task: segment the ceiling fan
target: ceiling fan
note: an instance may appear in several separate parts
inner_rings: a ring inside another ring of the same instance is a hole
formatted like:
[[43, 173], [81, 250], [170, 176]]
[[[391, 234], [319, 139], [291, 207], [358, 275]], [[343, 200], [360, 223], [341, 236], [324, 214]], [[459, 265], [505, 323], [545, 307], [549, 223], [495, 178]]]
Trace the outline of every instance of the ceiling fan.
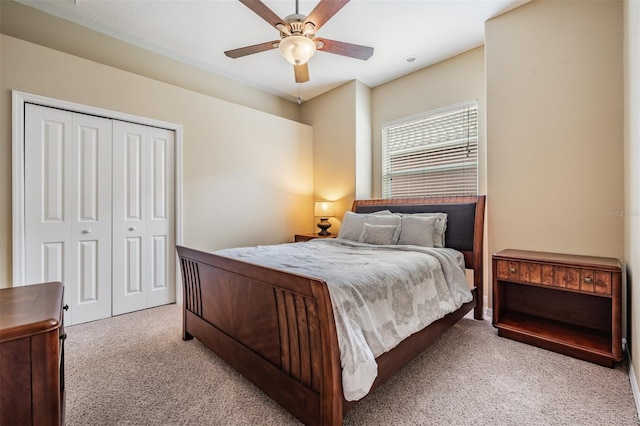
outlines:
[[314, 55], [317, 50], [359, 59], [366, 60], [372, 56], [374, 48], [370, 47], [315, 37], [316, 31], [340, 10], [350, 0], [321, 0], [307, 17], [298, 13], [298, 0], [296, 0], [296, 13], [286, 16], [283, 20], [279, 17], [260, 0], [238, 0], [279, 31], [281, 40], [276, 40], [226, 51], [225, 55], [231, 58], [237, 58], [277, 48], [282, 54], [294, 67], [295, 82], [302, 83], [309, 81], [308, 60]]

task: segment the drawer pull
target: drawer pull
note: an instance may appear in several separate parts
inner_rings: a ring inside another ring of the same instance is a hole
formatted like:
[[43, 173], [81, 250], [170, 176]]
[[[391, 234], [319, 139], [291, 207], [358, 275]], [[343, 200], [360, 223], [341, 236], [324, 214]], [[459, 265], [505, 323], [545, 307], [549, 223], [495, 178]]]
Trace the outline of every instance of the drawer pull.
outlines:
[[590, 284], [592, 283], [592, 278], [590, 277], [585, 277], [584, 280], [585, 283]]
[[511, 273], [515, 273], [516, 272], [516, 268], [512, 267], [510, 267], [509, 270]]

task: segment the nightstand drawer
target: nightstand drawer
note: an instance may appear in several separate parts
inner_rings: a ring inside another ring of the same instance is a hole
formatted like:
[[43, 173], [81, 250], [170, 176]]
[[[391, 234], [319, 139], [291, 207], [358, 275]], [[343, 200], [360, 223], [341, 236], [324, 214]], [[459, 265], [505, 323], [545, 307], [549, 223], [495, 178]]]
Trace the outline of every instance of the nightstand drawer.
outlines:
[[550, 276], [549, 282], [543, 282], [543, 284], [547, 284], [552, 286], [576, 290], [601, 294], [611, 294], [612, 289], [611, 285], [612, 281], [610, 272], [593, 270], [589, 269], [557, 266], [552, 266], [553, 272]]
[[611, 273], [607, 272], [598, 271], [594, 271], [593, 275], [594, 283], [594, 292], [602, 294], [612, 294], [612, 282]]
[[497, 273], [498, 279], [512, 280], [527, 283], [542, 284], [542, 269], [540, 264], [525, 262], [511, 261], [497, 260]]
[[498, 279], [513, 280], [519, 280], [519, 270], [520, 262], [499, 260], [497, 262], [497, 270], [496, 274]]
[[539, 284], [581, 291], [598, 293], [599, 294], [611, 294], [611, 272], [593, 270], [589, 269], [569, 267], [528, 262], [497, 260], [497, 279], [504, 280], [516, 281], [524, 283]]

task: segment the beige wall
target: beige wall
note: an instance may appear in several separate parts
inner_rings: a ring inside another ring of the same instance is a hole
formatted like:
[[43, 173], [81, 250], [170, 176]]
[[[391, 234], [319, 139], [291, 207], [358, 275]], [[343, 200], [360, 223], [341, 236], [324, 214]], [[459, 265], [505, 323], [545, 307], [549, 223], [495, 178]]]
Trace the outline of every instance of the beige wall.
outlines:
[[627, 315], [627, 337], [631, 355], [632, 365], [636, 382], [632, 384], [636, 390], [640, 387], [640, 318], [640, 2], [627, 0], [624, 4], [624, 13], [625, 17], [624, 28], [625, 54], [624, 58], [625, 74], [625, 115], [625, 201], [625, 257], [627, 276], [627, 306], [631, 307]]
[[[319, 201], [326, 200], [333, 201], [337, 217], [329, 219], [332, 225], [330, 232], [337, 233], [340, 227], [340, 222], [345, 211], [350, 210], [355, 196], [367, 192], [367, 186], [370, 186], [370, 127], [369, 115], [370, 89], [360, 82], [352, 81], [302, 104], [301, 121], [314, 127], [314, 185], [315, 199]], [[309, 232], [315, 232], [317, 219], [310, 225]]]
[[372, 157], [373, 153], [372, 138], [372, 89], [360, 82], [356, 80], [355, 103], [356, 101], [355, 127], [356, 131], [355, 138], [355, 190], [354, 199], [367, 199], [372, 197]]
[[534, 1], [487, 22], [485, 34], [487, 116], [487, 143], [489, 251], [493, 253], [506, 248], [547, 251], [624, 258], [623, 217], [619, 214], [624, 211], [623, 145], [622, 3], [613, 1], [547, 2]]
[[308, 231], [308, 221], [312, 214], [313, 186], [313, 163], [312, 130], [309, 126], [84, 59], [4, 35], [0, 39], [2, 58], [0, 71], [0, 287], [12, 282], [11, 190], [11, 89], [77, 103], [175, 123], [183, 125], [183, 244], [208, 250], [230, 246], [285, 242], [291, 241], [294, 233]]
[[373, 160], [372, 164], [373, 186], [373, 197], [380, 197], [382, 180], [381, 171], [381, 130], [384, 123], [401, 118], [476, 99], [478, 103], [479, 123], [480, 193], [485, 193], [485, 171], [484, 167], [485, 147], [484, 112], [485, 106], [484, 71], [484, 50], [482, 46], [377, 87], [372, 90], [372, 120]]
[[2, 33], [8, 35], [80, 57], [201, 93], [240, 105], [299, 121], [299, 109], [297, 104], [226, 78], [178, 62], [167, 57], [132, 45], [30, 7], [8, 0], [0, 0], [0, 28]]

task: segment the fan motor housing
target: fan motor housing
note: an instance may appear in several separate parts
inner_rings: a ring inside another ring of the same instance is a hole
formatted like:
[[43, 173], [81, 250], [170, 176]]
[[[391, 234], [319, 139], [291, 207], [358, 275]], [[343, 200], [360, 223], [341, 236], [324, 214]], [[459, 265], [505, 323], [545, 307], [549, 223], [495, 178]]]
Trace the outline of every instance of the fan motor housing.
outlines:
[[[308, 37], [312, 36], [314, 31], [315, 25], [310, 22], [305, 22], [306, 16], [301, 14], [295, 13], [297, 14], [291, 14], [285, 17], [284, 19], [287, 24], [289, 30], [292, 35], [303, 35]], [[290, 34], [281, 33], [281, 38]]]

